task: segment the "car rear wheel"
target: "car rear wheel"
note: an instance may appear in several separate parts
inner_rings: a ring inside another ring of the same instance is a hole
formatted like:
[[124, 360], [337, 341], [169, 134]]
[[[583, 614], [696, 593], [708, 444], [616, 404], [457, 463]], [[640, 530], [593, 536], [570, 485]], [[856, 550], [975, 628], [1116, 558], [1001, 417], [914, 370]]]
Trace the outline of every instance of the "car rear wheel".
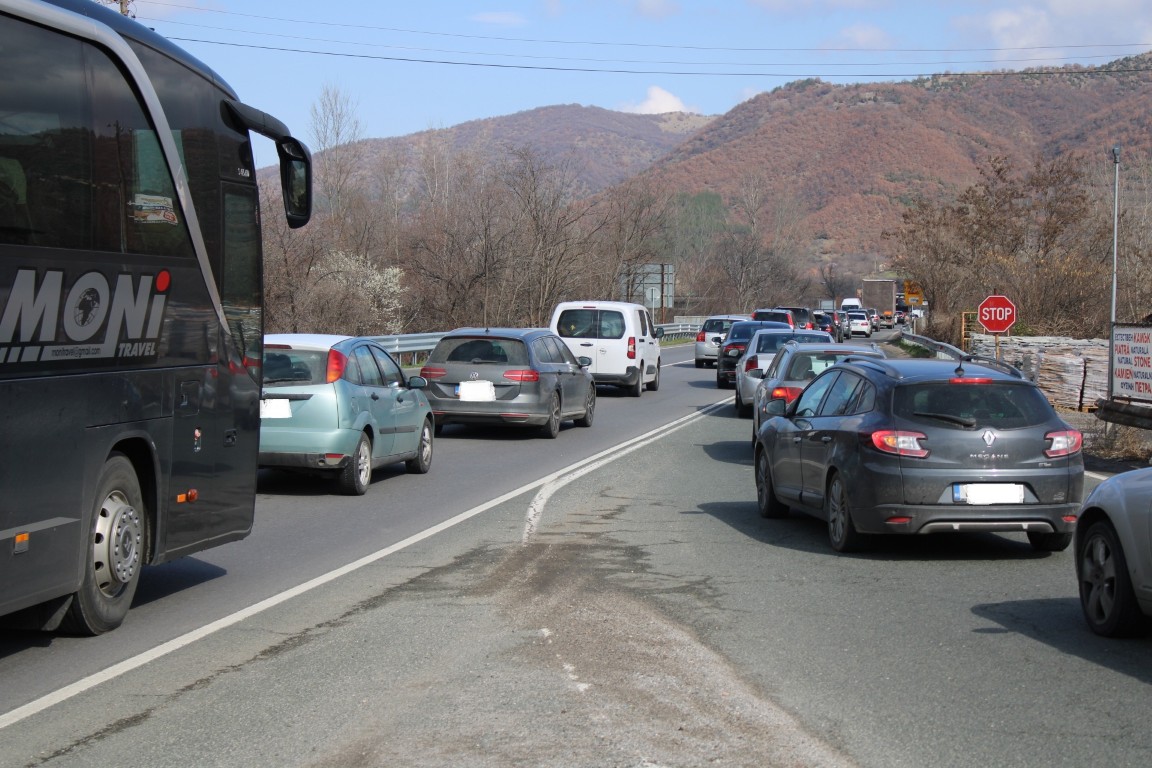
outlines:
[[1057, 552], [1064, 551], [1071, 544], [1073, 537], [1073, 533], [1041, 532], [1028, 532], [1027, 537], [1034, 550], [1041, 552]]
[[337, 476], [337, 488], [343, 495], [364, 495], [370, 482], [372, 470], [371, 453], [371, 443], [366, 434], [361, 433], [356, 447], [349, 462], [340, 470]]
[[851, 552], [861, 550], [864, 545], [864, 536], [857, 531], [851, 518], [847, 489], [840, 475], [836, 473], [829, 482], [825, 500], [825, 510], [828, 522], [828, 529], [831, 546], [836, 552]]
[[421, 428], [416, 456], [404, 463], [407, 473], [424, 474], [430, 470], [433, 452], [433, 439], [434, 429], [431, 418], [426, 418]]
[[649, 391], [658, 391], [660, 384], [660, 362], [658, 359], [656, 367], [655, 375], [652, 381], [648, 383], [647, 387]]
[[561, 413], [561, 404], [560, 397], [558, 393], [553, 392], [550, 403], [550, 409], [548, 421], [540, 428], [541, 435], [546, 438], [553, 439], [557, 437], [560, 431]]
[[1089, 627], [1096, 634], [1109, 637], [1131, 636], [1143, 634], [1147, 630], [1148, 622], [1141, 612], [1135, 596], [1125, 556], [1116, 533], [1109, 521], [1100, 521], [1091, 525], [1080, 541], [1076, 555], [1080, 599], [1084, 616]]
[[596, 389], [594, 384], [590, 384], [588, 393], [586, 397], [586, 403], [584, 415], [574, 420], [575, 425], [579, 427], [590, 427], [594, 421], [597, 394]]
[[774, 492], [771, 476], [767, 451], [760, 451], [756, 459], [756, 469], [755, 478], [757, 494], [757, 500], [760, 516], [766, 518], [782, 518], [788, 515], [789, 509], [787, 505], [779, 501]]

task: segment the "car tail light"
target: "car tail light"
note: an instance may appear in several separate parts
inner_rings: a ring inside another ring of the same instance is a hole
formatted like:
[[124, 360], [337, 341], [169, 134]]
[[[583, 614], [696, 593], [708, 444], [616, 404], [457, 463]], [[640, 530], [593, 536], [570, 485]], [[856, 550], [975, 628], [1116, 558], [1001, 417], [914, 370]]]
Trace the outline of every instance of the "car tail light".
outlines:
[[1049, 446], [1044, 452], [1047, 457], [1052, 458], [1074, 455], [1082, 449], [1082, 433], [1076, 430], [1063, 430], [1046, 433], [1045, 439], [1050, 441]]
[[447, 372], [445, 368], [434, 366], [425, 366], [421, 368], [419, 375], [429, 380], [437, 379], [446, 376]]
[[744, 344], [733, 343], [725, 346], [723, 350], [724, 355], [738, 357], [743, 354], [746, 348]]
[[745, 374], [746, 373], [759, 367], [758, 360], [756, 355], [752, 355], [746, 359], [744, 367]]
[[328, 354], [326, 376], [326, 383], [333, 383], [342, 378], [347, 366], [348, 359], [347, 356], [335, 349], [331, 349]]
[[949, 379], [949, 384], [988, 384], [994, 381], [990, 378], [986, 377], [956, 377]]
[[798, 397], [802, 390], [802, 387], [793, 387], [780, 386], [773, 388], [770, 399], [784, 399], [786, 403], [790, 403]]
[[503, 372], [503, 377], [512, 381], [522, 382], [535, 382], [539, 381], [539, 375], [537, 371], [529, 369], [523, 370], [511, 370]]
[[636, 337], [628, 337], [627, 354], [627, 359], [636, 359]]
[[706, 333], [702, 330], [696, 335], [696, 342], [706, 342]]
[[872, 445], [880, 451], [887, 453], [905, 457], [924, 458], [929, 455], [929, 451], [920, 445], [920, 441], [927, 438], [923, 433], [909, 431], [879, 430], [870, 435]]

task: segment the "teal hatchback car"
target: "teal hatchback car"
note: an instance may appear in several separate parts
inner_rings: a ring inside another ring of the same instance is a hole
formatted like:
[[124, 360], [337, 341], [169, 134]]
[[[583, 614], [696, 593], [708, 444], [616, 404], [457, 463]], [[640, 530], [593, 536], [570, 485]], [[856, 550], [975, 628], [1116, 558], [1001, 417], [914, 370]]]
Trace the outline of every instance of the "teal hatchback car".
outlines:
[[385, 349], [369, 338], [314, 334], [268, 334], [264, 340], [259, 463], [261, 467], [300, 470], [332, 476], [339, 491], [350, 496], [366, 493], [374, 469], [402, 461], [411, 473], [428, 473], [433, 455], [434, 421], [425, 391], [427, 380], [418, 376], [408, 377]]

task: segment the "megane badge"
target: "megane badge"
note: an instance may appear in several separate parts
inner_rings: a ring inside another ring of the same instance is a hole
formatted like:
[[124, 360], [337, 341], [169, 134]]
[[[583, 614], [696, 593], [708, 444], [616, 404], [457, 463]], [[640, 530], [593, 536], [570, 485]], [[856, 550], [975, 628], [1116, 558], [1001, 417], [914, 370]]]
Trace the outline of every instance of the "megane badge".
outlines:
[[983, 441], [985, 442], [986, 446], [991, 447], [995, 441], [996, 437], [994, 433], [990, 430], [986, 430], [982, 436]]

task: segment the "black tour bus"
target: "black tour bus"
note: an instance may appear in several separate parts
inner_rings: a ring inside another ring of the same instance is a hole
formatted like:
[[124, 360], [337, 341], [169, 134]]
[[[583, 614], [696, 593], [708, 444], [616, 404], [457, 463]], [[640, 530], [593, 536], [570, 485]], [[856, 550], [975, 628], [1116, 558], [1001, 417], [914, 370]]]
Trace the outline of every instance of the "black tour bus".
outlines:
[[288, 225], [304, 226], [311, 212], [311, 162], [308, 150], [276, 119], [242, 103], [217, 74], [161, 36], [91, 0], [0, 0], [0, 243], [0, 614], [3, 625], [95, 635], [118, 627], [128, 610], [143, 568], [247, 536], [253, 524], [258, 447], [263, 319], [261, 240], [256, 174], [249, 130], [268, 136], [277, 146]]

